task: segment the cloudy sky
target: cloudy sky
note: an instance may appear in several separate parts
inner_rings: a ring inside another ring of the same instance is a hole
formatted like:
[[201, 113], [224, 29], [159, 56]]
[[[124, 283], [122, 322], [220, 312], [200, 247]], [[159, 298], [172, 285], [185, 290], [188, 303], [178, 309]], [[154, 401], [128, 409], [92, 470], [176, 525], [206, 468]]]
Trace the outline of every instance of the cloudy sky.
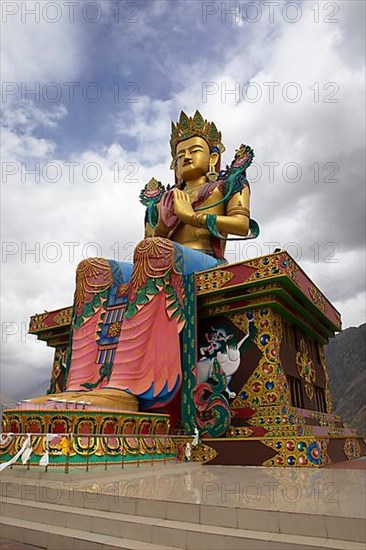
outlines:
[[42, 2], [2, 1], [2, 237], [2, 389], [10, 395], [49, 376], [53, 350], [26, 334], [29, 316], [71, 304], [76, 266], [83, 257], [99, 255], [129, 262], [135, 244], [143, 235], [143, 209], [138, 200], [140, 190], [153, 175], [166, 184], [173, 181], [168, 144], [171, 120], [176, 120], [181, 108], [191, 115], [197, 108], [221, 129], [227, 150], [223, 160], [230, 164], [235, 148], [243, 142], [254, 147], [256, 161], [249, 174], [252, 184], [251, 214], [260, 223], [262, 232], [255, 244], [230, 243], [226, 255], [231, 262], [272, 251], [276, 247], [286, 248], [343, 315], [344, 328], [365, 322], [365, 275], [364, 42], [364, 2], [270, 2], [206, 2], [183, 0]]

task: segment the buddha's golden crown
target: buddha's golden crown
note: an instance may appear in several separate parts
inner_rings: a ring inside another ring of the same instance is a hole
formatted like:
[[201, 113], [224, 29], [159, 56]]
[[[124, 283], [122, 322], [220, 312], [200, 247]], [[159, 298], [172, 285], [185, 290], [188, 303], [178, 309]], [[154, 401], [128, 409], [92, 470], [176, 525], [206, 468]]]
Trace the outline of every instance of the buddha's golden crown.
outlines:
[[225, 152], [225, 148], [221, 141], [221, 132], [218, 131], [215, 124], [204, 119], [197, 109], [193, 117], [188, 117], [182, 110], [181, 112], [179, 120], [176, 124], [172, 121], [172, 127], [170, 143], [171, 147], [171, 153], [174, 161], [176, 154], [176, 145], [180, 142], [194, 136], [199, 136], [206, 140], [211, 150], [215, 147], [219, 150], [216, 151], [220, 153]]

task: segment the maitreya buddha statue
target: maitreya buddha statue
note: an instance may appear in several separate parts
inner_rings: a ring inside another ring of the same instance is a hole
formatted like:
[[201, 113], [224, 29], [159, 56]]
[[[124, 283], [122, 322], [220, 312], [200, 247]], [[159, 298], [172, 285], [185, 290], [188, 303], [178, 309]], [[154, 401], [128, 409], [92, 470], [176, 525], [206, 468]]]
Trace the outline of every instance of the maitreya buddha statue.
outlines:
[[30, 403], [62, 403], [66, 401], [87, 403], [88, 407], [103, 407], [133, 411], [156, 409], [169, 403], [179, 391], [182, 379], [180, 334], [191, 312], [187, 306], [186, 276], [209, 269], [226, 262], [224, 255], [226, 241], [230, 233], [244, 239], [258, 236], [258, 225], [249, 216], [250, 187], [245, 175], [254, 155], [250, 146], [240, 146], [231, 165], [220, 171], [221, 155], [225, 149], [215, 123], [206, 121], [197, 110], [192, 118], [182, 112], [178, 123], [172, 123], [171, 141], [172, 167], [175, 172], [175, 184], [167, 189], [153, 177], [141, 192], [140, 200], [146, 206], [145, 237], [135, 248], [133, 264], [98, 258], [84, 259], [77, 268], [73, 315], [65, 392], [34, 399]]

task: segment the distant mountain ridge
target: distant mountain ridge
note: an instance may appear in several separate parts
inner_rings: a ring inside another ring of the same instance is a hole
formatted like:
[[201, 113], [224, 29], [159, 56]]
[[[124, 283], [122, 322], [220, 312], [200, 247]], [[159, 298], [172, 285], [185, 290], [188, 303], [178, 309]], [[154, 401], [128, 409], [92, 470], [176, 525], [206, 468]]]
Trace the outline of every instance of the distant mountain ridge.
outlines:
[[357, 328], [352, 327], [345, 330], [336, 335], [325, 348], [325, 352], [329, 373], [330, 387], [333, 403], [333, 410], [337, 414], [352, 427], [357, 429], [361, 436], [366, 434], [366, 330], [366, 322]]
[[10, 405], [10, 406], [15, 403], [16, 403], [17, 400], [13, 397], [6, 394], [2, 391], [0, 391], [0, 400], [1, 406], [5, 406]]

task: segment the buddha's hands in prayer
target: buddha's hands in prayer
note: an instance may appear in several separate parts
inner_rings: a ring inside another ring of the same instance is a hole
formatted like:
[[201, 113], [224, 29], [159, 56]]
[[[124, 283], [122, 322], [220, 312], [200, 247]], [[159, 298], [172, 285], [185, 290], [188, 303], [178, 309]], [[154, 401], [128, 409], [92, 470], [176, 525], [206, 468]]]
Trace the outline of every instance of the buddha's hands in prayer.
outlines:
[[160, 202], [159, 209], [160, 217], [163, 223], [166, 228], [171, 229], [178, 223], [178, 219], [174, 212], [174, 197], [173, 192], [174, 191], [170, 190], [165, 192]]
[[183, 191], [176, 189], [173, 190], [174, 196], [174, 212], [177, 217], [184, 223], [188, 223], [194, 214], [194, 211], [191, 204], [189, 195]]

